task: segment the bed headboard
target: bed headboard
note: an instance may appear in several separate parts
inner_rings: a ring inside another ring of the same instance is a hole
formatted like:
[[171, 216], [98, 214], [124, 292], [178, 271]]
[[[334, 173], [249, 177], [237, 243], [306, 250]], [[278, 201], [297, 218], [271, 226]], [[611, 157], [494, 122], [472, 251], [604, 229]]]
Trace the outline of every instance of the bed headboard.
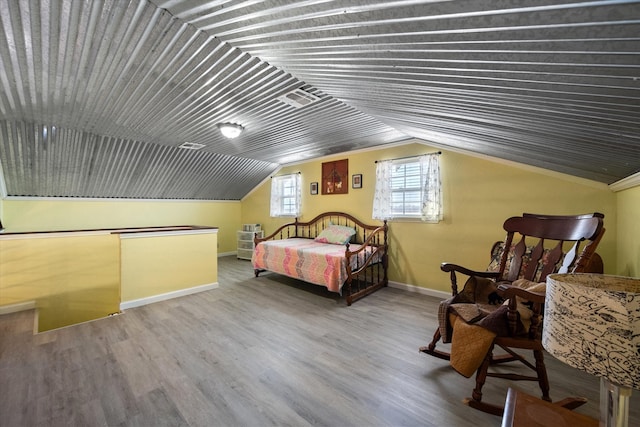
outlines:
[[369, 244], [378, 246], [387, 244], [387, 225], [386, 221], [381, 225], [366, 224], [349, 214], [341, 212], [325, 212], [306, 222], [302, 222], [297, 219], [294, 222], [286, 224], [280, 227], [273, 233], [263, 239], [256, 239], [256, 241], [275, 239], [282, 239], [298, 237], [312, 239], [318, 236], [324, 228], [331, 224], [351, 227], [355, 229], [356, 233], [351, 239], [351, 243], [363, 244], [369, 238]]

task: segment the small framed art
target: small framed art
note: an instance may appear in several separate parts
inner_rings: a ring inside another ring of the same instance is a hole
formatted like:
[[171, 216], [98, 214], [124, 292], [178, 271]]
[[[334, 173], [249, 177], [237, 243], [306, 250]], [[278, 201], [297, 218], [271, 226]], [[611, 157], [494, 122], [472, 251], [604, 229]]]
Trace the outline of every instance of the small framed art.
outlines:
[[318, 193], [318, 182], [312, 182], [310, 185], [310, 194], [313, 195], [317, 195]]
[[357, 189], [362, 188], [362, 174], [356, 174], [352, 175], [352, 188]]

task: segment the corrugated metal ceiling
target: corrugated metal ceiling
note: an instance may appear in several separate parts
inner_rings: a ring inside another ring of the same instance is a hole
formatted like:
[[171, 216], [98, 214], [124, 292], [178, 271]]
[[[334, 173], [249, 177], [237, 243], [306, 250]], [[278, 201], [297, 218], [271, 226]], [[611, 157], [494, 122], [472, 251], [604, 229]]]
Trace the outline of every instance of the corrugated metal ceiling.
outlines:
[[[640, 2], [627, 1], [339, 1], [200, 1], [196, 0], [96, 1], [0, 0], [0, 158], [8, 195], [212, 199], [239, 199], [281, 164], [414, 138], [435, 146], [493, 156], [611, 184], [640, 170]], [[300, 86], [322, 99], [299, 110], [278, 101], [277, 97]], [[228, 121], [242, 124], [246, 130], [235, 140], [221, 137], [215, 124]], [[185, 141], [206, 145], [200, 152], [176, 148]]]

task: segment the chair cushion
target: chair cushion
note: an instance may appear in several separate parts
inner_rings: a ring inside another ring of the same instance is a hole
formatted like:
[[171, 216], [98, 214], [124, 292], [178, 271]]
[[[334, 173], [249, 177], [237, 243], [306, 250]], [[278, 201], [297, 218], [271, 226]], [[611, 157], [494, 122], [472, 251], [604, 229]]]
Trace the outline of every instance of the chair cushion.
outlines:
[[[495, 243], [491, 253], [491, 260], [487, 268], [487, 271], [498, 271], [499, 269], [501, 259], [504, 249], [504, 242], [497, 242]], [[539, 263], [534, 276], [534, 280], [538, 280], [540, 277], [543, 269], [549, 262], [549, 257], [550, 249], [544, 249]], [[526, 271], [529, 262], [531, 258], [531, 254], [534, 249], [534, 246], [527, 246], [527, 247], [523, 256], [523, 261], [517, 278], [522, 278]], [[509, 250], [509, 254], [506, 262], [504, 271], [508, 273], [513, 259], [515, 244], [512, 244]]]

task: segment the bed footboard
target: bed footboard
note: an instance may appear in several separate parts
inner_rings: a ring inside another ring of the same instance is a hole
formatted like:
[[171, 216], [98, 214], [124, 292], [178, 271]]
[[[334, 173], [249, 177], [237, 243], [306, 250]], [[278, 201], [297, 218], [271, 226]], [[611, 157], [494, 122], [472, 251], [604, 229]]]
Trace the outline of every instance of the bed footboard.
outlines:
[[383, 226], [378, 227], [370, 232], [360, 248], [352, 252], [348, 243], [346, 247], [345, 253], [348, 278], [345, 284], [346, 291], [345, 295], [347, 304], [350, 305], [355, 301], [383, 287], [388, 285], [388, 278], [387, 274], [388, 262], [388, 256], [387, 251], [388, 245], [387, 236], [388, 226], [385, 220]]
[[[342, 291], [348, 305], [388, 284], [388, 277], [387, 273], [388, 265], [388, 226], [386, 221], [381, 225], [374, 225], [366, 224], [352, 216], [341, 212], [326, 212], [307, 222], [301, 222], [297, 220], [291, 223], [285, 224], [269, 235], [261, 238], [256, 235], [254, 239], [256, 246], [262, 241], [296, 238], [302, 238], [315, 239], [329, 224], [353, 227], [356, 233], [351, 240], [351, 244], [360, 244], [351, 248], [349, 242], [345, 246], [345, 251], [347, 278], [342, 287]], [[255, 274], [257, 277], [261, 270], [255, 270]]]

